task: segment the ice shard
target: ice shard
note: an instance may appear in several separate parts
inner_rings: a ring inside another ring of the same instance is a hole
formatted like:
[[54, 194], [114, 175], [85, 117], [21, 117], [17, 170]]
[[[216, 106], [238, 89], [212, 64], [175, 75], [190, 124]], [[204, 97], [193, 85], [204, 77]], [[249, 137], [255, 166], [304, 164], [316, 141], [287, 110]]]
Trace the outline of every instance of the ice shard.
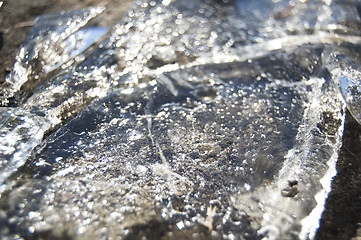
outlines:
[[[38, 203], [34, 205], [23, 203], [25, 208], [6, 213], [25, 234], [28, 228], [36, 232], [57, 230], [51, 234], [67, 234], [84, 238], [95, 236], [130, 237], [137, 225], [157, 221], [171, 229], [178, 226], [207, 232], [213, 236], [229, 238], [243, 238], [247, 236], [277, 238], [306, 238], [314, 231], [323, 208], [323, 202], [329, 190], [329, 180], [335, 174], [334, 167], [340, 145], [343, 123], [342, 101], [335, 84], [314, 64], [314, 71], [300, 73], [292, 67], [300, 49], [291, 49], [295, 57], [285, 56], [282, 50], [249, 62], [239, 62], [198, 66], [162, 74], [154, 87], [134, 89], [132, 93], [125, 94], [117, 91], [93, 104], [50, 137], [33, 157], [33, 179], [10, 193], [12, 198], [18, 199], [19, 195]], [[318, 60], [321, 52], [319, 46], [307, 47], [308, 53]], [[31, 188], [41, 188], [42, 194], [32, 195]], [[11, 229], [12, 223], [5, 223]]]
[[359, 61], [360, 57], [359, 55], [360, 45], [350, 44], [344, 44], [340, 46], [331, 48], [328, 52], [325, 52], [326, 58], [326, 63], [328, 67], [340, 89], [346, 103], [347, 107], [350, 112], [359, 123], [361, 123], [361, 80], [360, 63]]
[[[20, 108], [1, 108], [1, 139], [0, 148], [2, 149], [1, 156], [1, 160], [0, 195], [5, 190], [10, 183], [5, 184], [8, 178], [15, 172], [25, 163], [33, 149], [42, 141], [45, 134], [60, 122], [57, 117], [64, 113], [59, 113], [54, 103], [57, 100], [53, 97], [53, 106], [47, 105], [47, 109], [40, 107], [47, 103], [46, 99], [41, 99], [34, 94], [36, 88], [41, 82], [43, 91], [47, 82], [43, 78], [50, 72], [85, 50], [106, 32], [106, 28], [88, 28], [77, 31], [80, 27], [84, 25], [92, 18], [101, 12], [103, 8], [93, 8], [86, 10], [46, 15], [38, 18], [24, 45], [20, 51], [20, 55], [12, 73], [8, 78], [6, 83], [2, 87], [2, 105], [15, 104], [19, 104], [27, 98], [29, 94], [34, 96], [28, 102], [33, 103], [30, 108], [27, 103]], [[73, 91], [71, 98], [61, 104], [70, 106], [74, 97], [82, 104], [82, 103]], [[16, 102], [10, 103], [16, 94], [19, 97]], [[52, 82], [52, 88], [55, 88], [56, 84]], [[52, 115], [46, 111], [51, 109]], [[70, 114], [69, 108], [66, 113]], [[44, 91], [49, 95], [49, 91]], [[63, 90], [62, 94], [66, 94]]]
[[0, 116], [0, 160], [0, 195], [7, 189], [7, 185], [13, 185], [9, 182], [5, 183], [9, 176], [18, 170], [26, 161], [30, 155], [32, 150], [41, 142], [46, 131], [49, 129], [50, 125], [49, 121], [43, 117], [24, 111], [16, 109], [1, 109]]
[[[174, 239], [313, 239], [333, 177], [336, 173], [335, 165], [341, 143], [346, 103], [357, 119], [357, 93], [349, 91], [358, 87], [357, 76], [359, 56], [350, 51], [360, 39], [357, 1], [243, 1], [138, 1], [123, 19], [106, 34], [106, 29], [78, 28], [102, 10], [97, 8], [63, 14], [53, 25], [67, 30], [63, 20], [68, 18], [77, 23], [64, 38], [55, 31], [59, 41], [49, 42], [49, 46], [63, 44], [64, 56], [50, 47], [47, 54], [60, 61], [41, 62], [40, 73], [45, 73], [35, 87], [19, 100], [15, 108], [3, 109], [4, 120], [0, 128], [0, 147], [4, 154], [10, 147], [9, 160], [2, 161], [1, 170], [3, 191], [0, 200], [0, 236], [4, 238], [123, 239], [159, 238]], [[10, 93], [5, 89], [7, 101], [24, 90], [19, 87], [33, 78], [16, 67], [13, 75], [23, 76], [22, 80], [15, 78]], [[34, 29], [28, 40], [36, 45], [49, 38], [48, 22], [42, 27]], [[30, 70], [37, 66], [35, 61], [26, 61]], [[80, 56], [72, 62], [67, 60]]]
[[[1, 106], [15, 105], [24, 100], [39, 84], [42, 81], [46, 78], [48, 73], [65, 63], [75, 56], [90, 43], [89, 41], [84, 44], [80, 43], [81, 34], [85, 40], [85, 34], [92, 35], [89, 29], [87, 33], [83, 30], [75, 34], [74, 33], [86, 24], [89, 20], [93, 18], [103, 11], [103, 8], [91, 8], [82, 10], [64, 13], [51, 14], [39, 17], [36, 21], [23, 46], [21, 49], [13, 70], [11, 74], [7, 77], [6, 82], [2, 87], [1, 98]], [[80, 41], [75, 43], [74, 40]], [[18, 92], [22, 88], [22, 92]], [[76, 48], [78, 52], [74, 51]]]

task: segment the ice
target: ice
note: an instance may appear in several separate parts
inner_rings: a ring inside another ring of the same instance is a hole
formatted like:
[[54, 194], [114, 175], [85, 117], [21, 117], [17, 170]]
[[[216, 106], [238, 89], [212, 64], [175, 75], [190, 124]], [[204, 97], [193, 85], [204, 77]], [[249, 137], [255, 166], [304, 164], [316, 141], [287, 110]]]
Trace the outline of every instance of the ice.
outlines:
[[[103, 8], [90, 8], [85, 10], [66, 13], [52, 14], [42, 16], [37, 19], [35, 24], [21, 49], [12, 73], [6, 79], [7, 85], [3, 86], [1, 97], [1, 106], [13, 105], [24, 100], [22, 99], [30, 94], [23, 89], [21, 94], [17, 93], [22, 88], [30, 88], [30, 92], [42, 81], [46, 78], [48, 73], [65, 63], [77, 54], [72, 48], [78, 49], [79, 54], [84, 44], [72, 42], [72, 38], [80, 37], [79, 33], [72, 35], [89, 21], [103, 11]], [[91, 30], [88, 30], [88, 35], [92, 35]], [[17, 98], [14, 103], [11, 98]], [[92, 43], [89, 42], [85, 44], [88, 46]], [[85, 35], [85, 29], [81, 32]], [[14, 96], [17, 94], [21, 96]]]
[[[320, 31], [312, 35], [300, 31], [303, 37], [295, 36], [283, 27], [278, 28], [284, 32], [273, 36], [268, 36], [266, 31], [259, 26], [253, 26], [245, 23], [242, 19], [253, 19], [249, 14], [254, 14], [257, 8], [248, 2], [238, 0], [237, 7], [230, 5], [216, 5], [205, 2], [196, 5], [187, 1], [172, 2], [166, 5], [151, 1], [146, 3], [136, 3], [133, 9], [129, 11], [128, 16], [121, 21], [97, 48], [83, 61], [84, 56], [80, 56], [75, 62], [68, 62], [61, 67], [67, 70], [59, 70], [59, 74], [52, 74], [41, 84], [40, 89], [31, 87], [32, 95], [29, 100], [25, 99], [25, 105], [27, 109], [39, 111], [48, 116], [56, 127], [74, 116], [92, 101], [104, 96], [113, 89], [121, 86], [126, 91], [131, 91], [135, 84], [142, 86], [165, 71], [175, 70], [180, 68], [199, 64], [235, 61], [242, 61], [264, 55], [270, 51], [280, 49], [286, 46], [323, 43], [331, 43], [337, 41], [345, 41], [358, 42], [359, 38], [344, 37]], [[54, 64], [41, 63], [41, 69], [55, 68], [65, 62], [64, 58], [68, 59], [75, 54], [71, 47], [72, 39], [82, 36], [88, 43], [83, 46], [79, 40], [74, 46], [78, 51], [83, 51], [104, 33], [106, 29], [86, 28], [70, 35], [62, 42], [64, 49], [61, 55], [56, 51], [48, 51], [49, 56], [58, 56]], [[280, 4], [268, 2], [270, 10], [261, 21], [279, 21], [276, 26], [288, 21], [293, 15], [278, 20], [273, 13], [293, 5], [287, 1]], [[88, 12], [95, 12], [91, 17], [99, 13], [100, 9], [90, 9], [51, 17], [63, 22], [69, 18], [79, 19], [79, 15], [87, 16]], [[51, 32], [41, 31], [38, 41], [45, 42], [49, 39], [64, 39], [62, 32], [58, 31]], [[26, 79], [31, 69], [15, 69], [14, 74]], [[24, 48], [29, 50], [31, 55], [38, 56], [37, 51], [43, 51], [36, 48], [31, 48], [32, 44], [26, 43]], [[123, 76], [130, 73], [136, 75], [134, 81], [130, 78], [124, 83]], [[330, 14], [340, 8], [340, 3], [331, 4]], [[302, 8], [302, 13], [310, 11], [304, 4], [300, 3], [293, 6]], [[318, 9], [323, 6], [323, 2], [315, 2], [313, 8]], [[12, 93], [7, 96], [6, 101], [14, 101]], [[74, 32], [89, 19], [79, 22]], [[22, 90], [15, 94], [27, 98]], [[326, 27], [328, 18], [319, 24]], [[16, 81], [17, 86], [21, 86], [23, 81]], [[67, 106], [75, 106], [69, 111]], [[292, 22], [291, 26], [300, 26]], [[38, 28], [34, 28], [35, 35]], [[348, 18], [353, 18], [351, 13]], [[41, 28], [41, 20], [38, 27]], [[80, 61], [84, 62], [77, 66]], [[259, 21], [248, 21], [252, 23]], [[99, 35], [95, 34], [100, 31]]]
[[[102, 236], [99, 222], [115, 217], [114, 221], [103, 226], [110, 237], [114, 227], [124, 235], [141, 223], [161, 219], [178, 228], [180, 221], [188, 223], [187, 227], [194, 228], [201, 226], [222, 236], [230, 232], [238, 238], [246, 234], [270, 236], [269, 228], [277, 229], [277, 236], [293, 236], [292, 229], [306, 227], [307, 234], [311, 231], [298, 220], [309, 215], [318, 203], [310, 196], [324, 190], [319, 181], [335, 163], [343, 124], [342, 103], [331, 79], [316, 75], [320, 67], [314, 64], [300, 75], [301, 71], [293, 68], [294, 64], [301, 64], [296, 60], [305, 48], [290, 50], [294, 62], [290, 63], [283, 50], [252, 61], [200, 66], [164, 73], [159, 79], [160, 83], [150, 88], [136, 88], [130, 95], [116, 91], [93, 104], [47, 139], [40, 151], [33, 156], [39, 163], [32, 173], [36, 179], [26, 184], [25, 189], [32, 188], [40, 181], [45, 192], [35, 201], [42, 203], [31, 211], [40, 213], [42, 220], [21, 218], [29, 213], [25, 210], [14, 214], [23, 229], [33, 226], [36, 232], [44, 231], [43, 221], [47, 230], [53, 228], [86, 238], [87, 234]], [[291, 200], [281, 194], [287, 186], [287, 181], [297, 181], [298, 193]], [[320, 59], [320, 47], [315, 46], [307, 48], [310, 57]], [[84, 206], [101, 204], [102, 213]], [[253, 219], [260, 219], [250, 225], [243, 215]], [[132, 220], [141, 213], [145, 215], [143, 220]], [[69, 221], [73, 222], [72, 229], [66, 229]], [[119, 194], [116, 205], [112, 196]], [[77, 214], [73, 213], [75, 208], [84, 212]], [[240, 216], [235, 220], [229, 214]], [[278, 67], [277, 71], [273, 71], [276, 62]], [[99, 193], [107, 190], [107, 195]]]
[[[260, 239], [313, 239], [331, 185], [342, 137], [345, 106], [359, 119], [358, 96], [359, 56], [352, 50], [359, 49], [359, 15], [356, 1], [243, 1], [225, 2], [177, 0], [173, 1], [137, 1], [124, 18], [110, 30], [96, 27], [83, 27], [89, 20], [102, 12], [102, 7], [40, 17], [20, 53], [19, 60], [3, 91], [3, 105], [14, 105], [14, 108], [3, 108], [0, 130], [0, 150], [4, 158], [1, 165], [0, 236], [6, 238], [115, 239], [167, 238]], [[38, 48], [45, 43], [46, 48]]]
[[6, 183], [6, 180], [20, 167], [25, 163], [32, 151], [42, 140], [45, 132], [50, 127], [50, 123], [44, 118], [25, 111], [9, 109], [1, 109], [0, 116], [0, 159], [0, 196], [9, 184], [10, 186], [11, 182]]
[[340, 89], [349, 110], [356, 120], [361, 124], [361, 84], [360, 86], [361, 73], [359, 65], [359, 54], [358, 54], [360, 47], [359, 45], [349, 44], [345, 44], [337, 48], [331, 48], [324, 54], [327, 56], [326, 61], [331, 72], [334, 78]]

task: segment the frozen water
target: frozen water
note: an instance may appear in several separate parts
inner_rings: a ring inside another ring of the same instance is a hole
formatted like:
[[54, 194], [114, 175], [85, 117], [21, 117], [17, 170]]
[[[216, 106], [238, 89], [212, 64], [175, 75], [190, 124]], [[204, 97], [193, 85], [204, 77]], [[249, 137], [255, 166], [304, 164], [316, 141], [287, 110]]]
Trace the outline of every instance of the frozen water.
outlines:
[[359, 53], [360, 49], [360, 45], [354, 45], [346, 44], [341, 47], [336, 48], [332, 48], [326, 53], [328, 57], [327, 62], [332, 74], [340, 89], [349, 110], [356, 120], [361, 124], [361, 73], [359, 65], [359, 60], [360, 58]]
[[[248, 235], [257, 236], [257, 230], [261, 229], [260, 234], [269, 234], [269, 228], [278, 228], [288, 221], [278, 236], [293, 236], [292, 231], [301, 227], [300, 219], [307, 217], [317, 205], [316, 199], [307, 197], [323, 190], [320, 180], [329, 170], [328, 163], [335, 163], [342, 125], [342, 106], [331, 80], [314, 74], [320, 69], [315, 64], [298, 77], [292, 66], [301, 64], [295, 59], [306, 50], [309, 56], [319, 60], [321, 51], [319, 47], [302, 48], [292, 50], [293, 64], [289, 64], [286, 52], [280, 51], [252, 61], [200, 66], [166, 73], [159, 77], [159, 84], [146, 88], [135, 88], [131, 94], [117, 91], [92, 105], [47, 139], [39, 152], [33, 156], [34, 164], [33, 174], [35, 178], [20, 189], [12, 192], [14, 199], [24, 195], [40, 204], [33, 208], [16, 210], [10, 217], [25, 230], [30, 228], [37, 232], [55, 228], [61, 233], [78, 234], [84, 238], [91, 236], [102, 236], [104, 231], [114, 238], [118, 232], [124, 235], [138, 225], [163, 219], [169, 224], [185, 223], [188, 228], [203, 226], [222, 235], [232, 234], [237, 237]], [[287, 181], [297, 181], [298, 194], [291, 200], [283, 195], [281, 191], [287, 191]], [[34, 195], [27, 190], [41, 187], [42, 194]], [[29, 211], [39, 213], [39, 218], [29, 218]], [[102, 218], [113, 221], [103, 225], [99, 225]], [[278, 71], [273, 72], [273, 66], [278, 62]], [[67, 222], [73, 222], [71, 230]], [[312, 175], [318, 171], [317, 177]]]
[[[40, 116], [37, 116], [26, 111], [10, 109], [1, 109], [0, 118], [1, 133], [0, 138], [0, 194], [7, 188], [5, 182], [9, 176], [25, 163], [31, 152], [41, 141], [46, 130], [50, 127], [50, 123], [44, 118]], [[9, 182], [8, 185], [12, 185]]]
[[[5, 159], [1, 163], [0, 235], [5, 238], [57, 238], [96, 239], [166, 238], [263, 239], [313, 239], [330, 186], [331, 179], [336, 173], [335, 164], [341, 143], [345, 106], [342, 93], [351, 112], [358, 118], [358, 66], [359, 56], [353, 53], [359, 41], [359, 15], [357, 1], [247, 1], [224, 2], [210, 1], [157, 1], [137, 1], [127, 14], [107, 35], [107, 29], [93, 27], [81, 28], [92, 18], [101, 13], [102, 8], [94, 8], [62, 14], [40, 17], [22, 50], [15, 68], [3, 89], [2, 104], [16, 108], [3, 108], [0, 141], [1, 154]], [[49, 24], [40, 19], [54, 19]], [[48, 48], [38, 48], [45, 43]]]
[[[91, 44], [90, 42], [83, 44], [78, 42], [75, 47], [73, 39], [85, 34], [84, 30], [72, 35], [74, 33], [91, 19], [102, 12], [103, 8], [90, 8], [86, 10], [64, 13], [45, 15], [38, 18], [33, 28], [20, 51], [17, 61], [14, 66], [14, 70], [6, 80], [8, 85], [3, 86], [1, 97], [1, 106], [13, 105], [24, 100], [22, 98], [27, 97], [36, 86], [47, 77], [47, 74], [59, 66], [68, 61], [77, 54], [73, 49], [74, 48], [81, 52], [81, 48], [87, 47]], [[22, 86], [23, 90], [22, 94], [17, 93]], [[28, 88], [30, 93], [25, 93]], [[88, 35], [92, 34], [89, 30]], [[16, 93], [21, 96], [15, 96]], [[97, 38], [101, 37], [98, 34]], [[15, 100], [10, 99], [15, 97]], [[88, 37], [89, 40], [93, 39]]]

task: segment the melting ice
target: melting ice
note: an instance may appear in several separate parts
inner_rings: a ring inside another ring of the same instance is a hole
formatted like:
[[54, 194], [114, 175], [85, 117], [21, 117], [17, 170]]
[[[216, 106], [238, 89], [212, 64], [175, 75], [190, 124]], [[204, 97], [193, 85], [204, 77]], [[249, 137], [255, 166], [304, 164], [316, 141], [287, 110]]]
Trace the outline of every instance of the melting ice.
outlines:
[[174, 238], [255, 239], [308, 239], [314, 236], [330, 186], [331, 178], [336, 174], [335, 165], [340, 147], [344, 120], [345, 102], [355, 117], [359, 119], [358, 58], [352, 52], [359, 47], [359, 17], [356, 2], [302, 1], [247, 1], [223, 2], [178, 0], [174, 1], [138, 1], [108, 34], [106, 29], [87, 26], [87, 22], [101, 13], [103, 8], [96, 8], [40, 17], [20, 53], [13, 72], [2, 87], [2, 106], [0, 131], [1, 185], [0, 233], [3, 238], [30, 237], [90, 239]]

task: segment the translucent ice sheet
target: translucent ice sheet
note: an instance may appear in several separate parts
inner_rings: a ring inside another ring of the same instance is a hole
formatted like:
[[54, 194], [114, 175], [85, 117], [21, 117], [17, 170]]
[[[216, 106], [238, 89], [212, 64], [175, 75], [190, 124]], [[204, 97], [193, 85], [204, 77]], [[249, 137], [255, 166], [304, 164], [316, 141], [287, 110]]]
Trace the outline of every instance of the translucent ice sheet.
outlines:
[[[335, 86], [329, 78], [315, 74], [320, 68], [312, 64], [314, 70], [301, 76], [293, 68], [299, 49], [293, 49], [290, 59], [283, 50], [249, 62], [199, 66], [161, 74], [155, 87], [137, 88], [126, 94], [117, 91], [93, 104], [50, 137], [33, 157], [33, 174], [35, 178], [11, 193], [11, 198], [26, 195], [25, 199], [32, 199], [39, 204], [8, 212], [24, 233], [29, 229], [36, 232], [57, 230], [54, 234], [67, 234], [84, 238], [91, 236], [106, 237], [131, 237], [139, 224], [147, 225], [156, 220], [168, 226], [170, 232], [185, 229], [210, 234], [215, 237], [234, 238], [258, 237], [279, 238], [307, 238], [313, 234], [323, 207], [323, 202], [329, 190], [329, 182], [334, 173], [334, 165], [337, 158], [343, 124], [342, 102]], [[319, 58], [320, 48], [316, 47], [302, 48], [315, 58]], [[40, 187], [42, 194], [35, 195], [27, 190]], [[273, 71], [276, 62], [278, 71]]]
[[40, 17], [21, 51], [13, 72], [2, 89], [2, 105], [14, 108], [3, 108], [0, 130], [0, 150], [5, 159], [1, 163], [0, 233], [2, 238], [119, 239], [182, 239], [313, 239], [333, 177], [342, 137], [345, 103], [357, 119], [358, 105], [358, 74], [359, 56], [352, 51], [360, 40], [359, 2], [355, 1], [215, 1], [165, 0], [161, 1], [137, 1], [124, 18], [110, 30], [91, 26], [82, 28], [89, 20], [102, 12], [103, 7]]

